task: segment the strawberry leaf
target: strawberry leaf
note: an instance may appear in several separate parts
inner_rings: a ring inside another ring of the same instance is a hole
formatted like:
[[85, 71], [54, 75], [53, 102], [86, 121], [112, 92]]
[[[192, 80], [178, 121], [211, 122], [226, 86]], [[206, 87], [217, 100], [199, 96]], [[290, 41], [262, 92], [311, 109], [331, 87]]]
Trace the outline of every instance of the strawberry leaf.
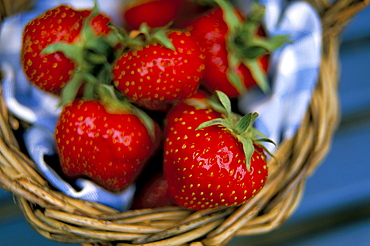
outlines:
[[264, 93], [268, 93], [270, 90], [270, 88], [267, 76], [259, 65], [257, 60], [253, 59], [245, 59], [244, 62], [245, 65], [249, 68], [251, 72], [253, 77], [260, 88]]
[[85, 86], [83, 94], [83, 98], [86, 99], [93, 99], [94, 97], [95, 87], [94, 85], [90, 83], [86, 83]]
[[216, 89], [216, 93], [218, 97], [218, 98], [222, 105], [226, 110], [227, 116], [229, 116], [230, 115], [232, 111], [230, 99], [228, 97], [224, 92], [217, 90]]
[[76, 72], [72, 78], [66, 85], [63, 89], [61, 95], [61, 99], [59, 105], [60, 106], [64, 106], [75, 99], [78, 92], [83, 83], [83, 77], [81, 73], [77, 72]]
[[140, 31], [145, 35], [147, 43], [151, 43], [156, 42], [162, 45], [167, 48], [175, 51], [176, 49], [173, 44], [171, 40], [171, 39], [168, 38], [167, 33], [168, 28], [172, 25], [172, 22], [167, 25], [162, 27], [160, 27], [151, 29], [146, 23], [142, 23], [139, 30]]
[[266, 7], [257, 3], [254, 0], [251, 5], [251, 11], [250, 9], [249, 19], [254, 22], [261, 22], [263, 19], [265, 15], [266, 9]]
[[172, 41], [168, 38], [166, 33], [165, 32], [161, 33], [162, 32], [158, 32], [154, 34], [152, 38], [162, 45], [167, 48], [175, 51], [176, 49], [173, 44]]
[[89, 40], [95, 36], [94, 32], [90, 24], [91, 20], [98, 15], [100, 11], [97, 3], [96, 0], [94, 0], [94, 5], [91, 12], [88, 17], [84, 20], [82, 30], [82, 37], [85, 41]]
[[66, 57], [74, 61], [78, 64], [82, 64], [83, 62], [82, 48], [80, 45], [63, 43], [54, 43], [45, 47], [41, 52], [41, 54], [50, 54], [58, 52], [62, 52]]
[[93, 99], [95, 96], [95, 90], [99, 83], [99, 82], [96, 77], [89, 73], [82, 71], [78, 72], [83, 76], [83, 79], [88, 83], [85, 83], [84, 92], [83, 97], [87, 99]]
[[108, 23], [108, 25], [111, 30], [113, 35], [109, 35], [108, 38], [108, 39], [112, 38], [115, 41], [119, 42], [125, 46], [126, 46], [128, 41], [129, 41], [129, 35], [126, 31], [126, 30], [119, 27], [113, 23]]
[[252, 140], [255, 142], [260, 142], [260, 143], [264, 142], [268, 142], [272, 144], [276, 145], [275, 142], [270, 139], [266, 138], [259, 138]]
[[[245, 92], [246, 88], [242, 80], [237, 74], [235, 71], [235, 67], [238, 65], [229, 65], [229, 67], [227, 70], [226, 75], [228, 80], [239, 93], [239, 94], [243, 94]], [[229, 61], [229, 64], [232, 64], [232, 62], [230, 63]], [[237, 64], [239, 63], [234, 63]]]
[[235, 30], [241, 25], [241, 21], [238, 16], [237, 16], [233, 7], [231, 4], [224, 0], [214, 0], [220, 7], [223, 11], [224, 15], [223, 16], [226, 23], [228, 26], [230, 32], [231, 30], [231, 32]]
[[137, 115], [146, 127], [151, 138], [153, 142], [156, 141], [155, 130], [155, 125], [153, 119], [150, 118], [145, 112], [138, 108], [132, 105], [134, 113]]
[[[278, 35], [268, 38], [255, 38], [250, 42], [249, 49], [249, 50], [242, 52], [249, 55], [248, 56], [252, 58], [254, 57], [251, 55], [258, 55], [258, 53], [253, 54], [251, 51], [250, 49], [258, 47], [260, 48], [259, 52], [261, 53], [260, 55], [264, 54], [269, 53], [279, 48], [285, 44], [291, 42], [289, 39], [289, 35]], [[252, 54], [247, 54], [249, 53], [247, 52], [251, 52]]]
[[197, 130], [214, 125], [221, 125], [227, 127], [228, 129], [232, 129], [232, 127], [227, 119], [220, 118], [216, 118], [218, 119], [214, 119], [206, 122], [201, 123], [196, 129]]
[[246, 167], [248, 171], [252, 170], [250, 168], [251, 158], [254, 152], [254, 147], [252, 139], [242, 137], [241, 135], [238, 135], [238, 140], [242, 143], [243, 147], [244, 155], [245, 153], [246, 163]]
[[99, 84], [97, 88], [97, 93], [101, 101], [108, 105], [112, 105], [114, 107], [123, 109], [123, 107], [126, 111], [128, 109], [127, 105], [128, 101], [123, 99], [118, 98], [114, 88], [112, 85], [100, 84]]
[[[256, 128], [252, 128], [250, 129], [253, 136], [257, 136], [261, 138], [262, 139], [268, 139], [267, 136], [257, 129]], [[271, 139], [270, 141], [272, 141]]]
[[221, 105], [220, 104], [217, 100], [217, 102], [212, 100], [208, 100], [208, 102], [207, 106], [209, 106], [209, 105], [216, 111], [223, 114], [227, 115], [229, 113], [227, 113], [225, 108]]
[[238, 121], [238, 122], [235, 127], [235, 131], [239, 134], [241, 135], [242, 134], [249, 128], [250, 128], [253, 122], [258, 116], [258, 114], [256, 113], [249, 113], [245, 115]]

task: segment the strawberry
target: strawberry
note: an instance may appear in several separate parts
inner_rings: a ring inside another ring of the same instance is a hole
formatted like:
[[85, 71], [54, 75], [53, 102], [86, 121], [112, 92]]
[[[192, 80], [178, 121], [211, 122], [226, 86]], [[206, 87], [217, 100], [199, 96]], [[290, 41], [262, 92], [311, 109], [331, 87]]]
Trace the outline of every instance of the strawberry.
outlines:
[[258, 84], [263, 91], [267, 92], [269, 88], [267, 80], [267, 72], [269, 65], [269, 53], [286, 42], [287, 36], [278, 36], [271, 38], [267, 38], [261, 24], [264, 12], [264, 7], [253, 5], [251, 12], [247, 19], [235, 8], [225, 1], [219, 0], [215, 1], [220, 5], [193, 21], [188, 27], [192, 35], [196, 38], [200, 45], [205, 51], [205, 69], [203, 77], [204, 85], [211, 91], [219, 90], [224, 92], [231, 98], [235, 98], [250, 88]]
[[126, 104], [120, 101], [77, 99], [72, 102], [64, 106], [57, 124], [55, 132], [55, 136], [62, 169], [66, 176], [70, 178], [85, 177], [89, 178], [104, 188], [112, 192], [122, 191], [135, 181], [144, 166], [158, 148], [160, 132], [158, 126], [148, 117], [130, 104]]
[[[169, 33], [162, 29], [157, 29], [153, 35], [156, 39], [150, 42], [150, 37], [147, 42], [135, 48], [123, 53], [116, 61], [113, 66], [113, 80], [115, 87], [134, 103], [142, 107], [152, 110], [165, 110], [174, 104], [192, 95], [197, 91], [202, 75], [204, 68], [204, 59], [203, 54], [189, 33], [180, 31], [168, 31]], [[149, 33], [144, 30], [143, 33]]]
[[168, 24], [174, 20], [180, 10], [181, 5], [184, 0], [135, 0], [125, 5], [123, 11], [123, 18], [125, 23], [129, 29], [138, 29], [142, 23], [146, 23], [150, 27], [152, 28], [164, 26]]
[[173, 23], [174, 27], [182, 29], [185, 28], [192, 22], [196, 19], [203, 15], [211, 9], [218, 5], [213, 1], [215, 0], [183, 0], [183, 2], [179, 11]]
[[185, 208], [198, 210], [223, 206], [233, 206], [241, 204], [257, 194], [265, 184], [268, 173], [265, 151], [259, 141], [268, 141], [258, 136], [264, 136], [250, 125], [258, 114], [248, 114], [241, 118], [230, 111], [230, 102], [224, 94], [218, 91], [218, 95], [225, 108], [221, 110], [219, 106], [207, 100], [204, 94], [199, 93], [190, 99], [188, 99], [172, 108], [168, 115], [165, 131], [165, 142], [164, 171], [171, 194], [176, 203]]
[[134, 199], [133, 203], [132, 208], [136, 209], [151, 208], [170, 206], [176, 205], [175, 203], [170, 195], [168, 191], [168, 186], [167, 182], [162, 173], [157, 174], [148, 181], [145, 186]]
[[61, 5], [47, 11], [31, 21], [26, 25], [24, 30], [21, 55], [23, 68], [26, 75], [30, 81], [43, 90], [60, 96], [62, 88], [73, 80], [77, 89], [83, 82], [83, 73], [92, 73], [96, 72], [96, 66], [101, 64], [111, 51], [114, 41], [108, 41], [111, 31], [107, 24], [111, 22], [108, 17], [100, 13], [96, 6], [91, 10], [77, 10], [65, 5]]

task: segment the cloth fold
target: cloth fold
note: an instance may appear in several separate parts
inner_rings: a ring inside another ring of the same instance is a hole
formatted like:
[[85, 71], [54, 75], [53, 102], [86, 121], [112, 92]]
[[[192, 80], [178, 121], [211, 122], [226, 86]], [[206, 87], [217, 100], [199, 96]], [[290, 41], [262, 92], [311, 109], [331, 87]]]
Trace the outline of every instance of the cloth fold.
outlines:
[[[269, 35], [289, 35], [291, 42], [286, 44], [282, 47], [272, 54], [269, 75], [271, 83], [271, 92], [265, 96], [260, 90], [252, 90], [243, 95], [239, 103], [239, 108], [243, 113], [254, 112], [258, 112], [259, 116], [255, 122], [255, 127], [271, 139], [278, 145], [283, 140], [293, 137], [301, 123], [309, 105], [318, 78], [321, 58], [321, 40], [322, 32], [320, 19], [313, 7], [306, 2], [301, 1], [291, 2], [285, 8], [285, 1], [279, 0], [262, 0], [261, 4], [266, 6], [266, 14], [264, 20], [265, 26]], [[273, 152], [276, 148], [271, 144], [266, 144], [268, 149]]]

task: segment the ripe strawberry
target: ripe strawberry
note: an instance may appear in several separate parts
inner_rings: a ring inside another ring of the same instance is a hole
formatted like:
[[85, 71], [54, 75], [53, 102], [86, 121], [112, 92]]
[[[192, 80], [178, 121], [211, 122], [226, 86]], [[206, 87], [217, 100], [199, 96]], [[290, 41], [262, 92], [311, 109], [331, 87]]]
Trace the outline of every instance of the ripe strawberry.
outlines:
[[236, 98], [243, 93], [249, 88], [258, 84], [264, 92], [268, 91], [269, 86], [267, 82], [267, 72], [269, 65], [269, 53], [273, 50], [282, 45], [286, 40], [286, 36], [279, 36], [272, 38], [267, 38], [261, 26], [261, 22], [264, 12], [264, 8], [260, 6], [253, 8], [251, 13], [246, 21], [239, 11], [226, 2], [221, 0], [215, 0], [220, 6], [211, 10], [191, 23], [188, 27], [191, 33], [198, 41], [200, 46], [205, 49], [205, 69], [203, 78], [205, 86], [212, 91], [218, 90], [222, 91], [232, 98]]
[[65, 5], [61, 5], [47, 11], [38, 17], [29, 22], [25, 27], [23, 35], [22, 58], [22, 65], [25, 73], [29, 80], [41, 89], [54, 94], [59, 95], [63, 87], [71, 81], [75, 81], [75, 88], [78, 88], [82, 83], [82, 72], [94, 73], [101, 60], [111, 52], [110, 47], [114, 44], [107, 40], [111, 31], [107, 24], [111, 22], [108, 17], [98, 12], [97, 6], [92, 10], [77, 10]]
[[[144, 107], [151, 110], [165, 110], [171, 105], [191, 96], [197, 91], [202, 75], [204, 68], [204, 59], [203, 54], [189, 33], [178, 31], [172, 31], [168, 35], [164, 33], [161, 34], [165, 41], [148, 41], [150, 44], [126, 52], [116, 60], [113, 66], [113, 80], [115, 87], [133, 102], [140, 106]], [[155, 34], [157, 40], [159, 35]]]
[[177, 205], [173, 200], [168, 191], [168, 186], [167, 182], [162, 173], [159, 173], [153, 177], [147, 182], [145, 186], [134, 199], [133, 203], [132, 208], [136, 209], [151, 208], [170, 206]]
[[122, 191], [136, 180], [143, 167], [157, 149], [159, 141], [159, 128], [154, 122], [140, 114], [137, 113], [137, 109], [132, 107], [128, 104], [124, 105], [113, 102], [80, 99], [72, 102], [64, 107], [62, 111], [56, 127], [55, 134], [59, 156], [63, 172], [70, 178], [85, 177], [89, 178], [104, 188], [112, 192]]
[[137, 1], [132, 1], [124, 6], [123, 13], [123, 18], [125, 23], [129, 28], [134, 30], [138, 29], [142, 23], [146, 23], [151, 28], [164, 26], [170, 23], [176, 18], [179, 11], [182, 3], [185, 0], [135, 0]]
[[182, 29], [185, 28], [192, 22], [196, 19], [203, 15], [211, 9], [218, 5], [213, 1], [215, 0], [182, 0], [183, 2], [179, 11], [173, 23], [174, 28], [178, 28]]
[[263, 147], [258, 143], [263, 139], [258, 139], [255, 134], [262, 135], [250, 126], [257, 114], [249, 114], [236, 121], [240, 117], [230, 112], [230, 102], [225, 98], [225, 94], [218, 92], [221, 100], [226, 109], [223, 114], [214, 109], [204, 95], [198, 95], [175, 106], [169, 113], [165, 130], [165, 149], [164, 170], [172, 198], [181, 206], [195, 210], [226, 206], [240, 205], [257, 194], [264, 185], [268, 174], [266, 159]]

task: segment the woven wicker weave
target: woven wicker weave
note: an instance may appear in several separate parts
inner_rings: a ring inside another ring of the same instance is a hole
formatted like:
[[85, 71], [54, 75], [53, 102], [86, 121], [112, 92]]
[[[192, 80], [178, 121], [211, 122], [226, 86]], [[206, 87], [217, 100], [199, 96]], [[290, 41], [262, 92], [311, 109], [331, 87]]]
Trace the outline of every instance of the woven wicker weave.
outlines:
[[[234, 235], [250, 235], [268, 232], [278, 227], [293, 213], [298, 205], [303, 192], [306, 180], [318, 166], [329, 150], [334, 130], [338, 122], [338, 100], [337, 96], [338, 66], [338, 35], [354, 15], [368, 4], [369, 0], [339, 0], [333, 3], [322, 0], [309, 1], [316, 8], [322, 19], [324, 36], [323, 37], [322, 64], [319, 80], [308, 111], [295, 137], [285, 141], [279, 146], [275, 155], [280, 165], [278, 166], [273, 158], [269, 164], [269, 179], [264, 189], [250, 201], [240, 206], [227, 208], [220, 208], [194, 212], [177, 207], [139, 210], [132, 210], [121, 213], [99, 204], [73, 199], [51, 188], [48, 183], [34, 170], [35, 164], [21, 152], [14, 134], [21, 122], [9, 115], [2, 97], [0, 97], [0, 187], [13, 193], [29, 224], [39, 233], [50, 240], [66, 243], [79, 243], [85, 245], [130, 245], [134, 244], [147, 245], [186, 245], [197, 246], [226, 244]], [[29, 7], [29, 1], [13, 0], [1, 0], [0, 5], [0, 21], [7, 16]]]

